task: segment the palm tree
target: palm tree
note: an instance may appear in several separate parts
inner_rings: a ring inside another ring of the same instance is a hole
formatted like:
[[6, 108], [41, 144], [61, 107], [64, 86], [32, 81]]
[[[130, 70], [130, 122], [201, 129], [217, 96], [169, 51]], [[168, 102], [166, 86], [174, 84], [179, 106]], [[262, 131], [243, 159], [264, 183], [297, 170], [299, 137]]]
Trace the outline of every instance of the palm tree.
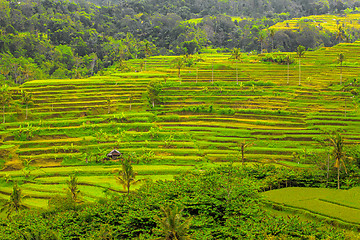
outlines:
[[11, 93], [7, 84], [4, 84], [0, 89], [0, 104], [2, 105], [3, 109], [3, 123], [5, 123], [5, 111], [6, 107], [10, 105], [13, 100], [12, 97], [12, 93]]
[[73, 174], [74, 175], [70, 175], [70, 180], [67, 180], [66, 182], [68, 186], [68, 191], [74, 203], [79, 202], [80, 190], [78, 188], [78, 178]]
[[299, 87], [301, 84], [301, 58], [305, 53], [305, 47], [301, 45], [300, 44], [297, 48], [297, 53], [299, 60]]
[[197, 54], [196, 53], [194, 63], [196, 67], [196, 84], [198, 81], [198, 63], [200, 62], [204, 62], [204, 60]]
[[122, 165], [122, 169], [118, 171], [118, 176], [115, 177], [118, 182], [127, 190], [127, 194], [129, 194], [131, 185], [135, 185], [139, 183], [142, 180], [135, 180], [137, 173], [135, 172], [134, 171], [129, 158], [127, 158], [123, 161]]
[[341, 166], [342, 164], [344, 168], [346, 173], [347, 173], [347, 171], [344, 160], [345, 156], [345, 151], [344, 153], [343, 147], [344, 143], [343, 138], [341, 134], [337, 132], [336, 134], [329, 134], [328, 140], [330, 141], [330, 146], [334, 148], [333, 149], [332, 154], [335, 160], [335, 164], [334, 167], [337, 168], [337, 172], [338, 176], [337, 175], [338, 185], [338, 189], [340, 189], [340, 172]]
[[342, 27], [340, 25], [338, 28], [338, 31], [336, 35], [336, 39], [340, 40], [339, 41], [339, 45], [341, 42], [344, 38], [344, 31]]
[[261, 30], [258, 34], [258, 39], [260, 43], [260, 49], [261, 47], [260, 51], [261, 49], [261, 55], [263, 52], [263, 44], [266, 38], [266, 32], [263, 30]]
[[110, 97], [107, 97], [106, 100], [107, 105], [108, 109], [107, 113], [110, 114], [111, 110], [111, 104], [112, 102]]
[[342, 84], [342, 66], [344, 59], [344, 54], [342, 53], [341, 52], [338, 56], [338, 61], [340, 64], [340, 84]]
[[214, 62], [212, 62], [212, 74], [211, 81], [213, 85], [214, 75]]
[[294, 61], [291, 56], [290, 54], [287, 54], [285, 58], [285, 62], [287, 65], [287, 84], [289, 84], [289, 65], [294, 62]]
[[25, 119], [29, 118], [28, 117], [28, 106], [32, 104], [33, 104], [32, 98], [32, 94], [26, 91], [22, 90], [21, 91], [21, 99], [22, 103], [26, 106], [26, 115]]
[[173, 58], [172, 62], [174, 66], [174, 67], [178, 69], [178, 76], [180, 80], [180, 85], [181, 83], [181, 68], [183, 67], [184, 63], [184, 59], [180, 57], [178, 57], [174, 59]]
[[134, 99], [134, 95], [132, 94], [130, 94], [128, 98], [129, 104], [129, 109], [131, 112], [132, 103]]
[[146, 40], [145, 47], [145, 57], [144, 64], [145, 66], [144, 67], [146, 72], [146, 59], [153, 54], [152, 53], [148, 40], [147, 42]]
[[231, 54], [231, 55], [230, 59], [234, 59], [236, 63], [236, 80], [238, 86], [238, 61], [241, 60], [241, 53], [239, 48], [234, 48]]
[[19, 212], [20, 210], [27, 209], [28, 207], [22, 204], [22, 201], [23, 197], [21, 189], [18, 186], [16, 181], [13, 187], [13, 191], [10, 197], [10, 200], [6, 201], [5, 203], [0, 210], [0, 212], [2, 212], [6, 211], [7, 213], [7, 217], [9, 217], [15, 210], [15, 212]]
[[191, 217], [187, 219], [183, 220], [182, 219], [181, 213], [183, 209], [179, 210], [178, 206], [172, 209], [169, 206], [165, 208], [160, 207], [163, 213], [163, 217], [161, 218], [157, 216], [154, 218], [159, 222], [162, 233], [166, 236], [165, 237], [164, 239], [169, 240], [183, 240], [190, 239], [187, 235], [188, 230], [190, 226], [190, 223], [192, 219]]
[[245, 139], [243, 142], [239, 143], [238, 144], [238, 149], [241, 153], [242, 165], [244, 165], [244, 155], [247, 147], [249, 147], [253, 145], [253, 143], [246, 143]]
[[269, 31], [269, 37], [271, 38], [271, 42], [272, 46], [271, 50], [273, 53], [274, 45], [274, 40], [275, 34], [276, 32], [274, 28], [270, 28]]

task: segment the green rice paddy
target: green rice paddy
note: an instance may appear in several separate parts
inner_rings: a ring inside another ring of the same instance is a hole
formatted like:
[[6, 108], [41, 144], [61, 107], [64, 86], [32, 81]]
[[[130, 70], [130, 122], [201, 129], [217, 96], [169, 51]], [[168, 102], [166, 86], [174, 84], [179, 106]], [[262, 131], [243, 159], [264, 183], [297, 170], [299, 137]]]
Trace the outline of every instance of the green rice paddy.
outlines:
[[[358, 107], [359, 99], [350, 92], [345, 91], [339, 80], [340, 69], [336, 61], [339, 51], [345, 54], [346, 66], [342, 70], [342, 80], [347, 84], [359, 75], [358, 69], [360, 42], [349, 44], [340, 44], [332, 48], [324, 48], [306, 53], [302, 61], [300, 87], [297, 63], [290, 65], [288, 76], [287, 65], [279, 65], [262, 61], [263, 56], [243, 54], [242, 62], [238, 64], [238, 78], [235, 66], [228, 53], [206, 53], [200, 54], [204, 61], [190, 67], [182, 67], [180, 79], [171, 63], [172, 57], [160, 56], [147, 59], [147, 71], [140, 72], [140, 60], [133, 59], [126, 62], [138, 72], [125, 73], [109, 72], [108, 76], [97, 76], [86, 79], [44, 80], [29, 81], [19, 87], [13, 87], [15, 99], [19, 98], [19, 89], [33, 93], [33, 105], [29, 107], [29, 119], [25, 120], [24, 109], [14, 108], [6, 114], [6, 123], [0, 126], [2, 167], [0, 198], [8, 198], [11, 191], [11, 184], [6, 184], [5, 177], [19, 181], [26, 197], [25, 204], [35, 207], [46, 208], [48, 199], [55, 195], [66, 193], [66, 180], [74, 173], [79, 176], [80, 189], [85, 200], [94, 201], [110, 193], [120, 193], [125, 191], [115, 180], [115, 170], [120, 168], [120, 161], [101, 161], [107, 152], [115, 148], [124, 154], [135, 154], [134, 167], [139, 179], [160, 180], [172, 180], [175, 175], [185, 171], [195, 171], [224, 162], [233, 161], [239, 165], [240, 159], [238, 144], [244, 141], [252, 143], [245, 155], [247, 163], [279, 164], [291, 167], [312, 167], [307, 157], [294, 162], [293, 153], [321, 154], [324, 150], [315, 139], [323, 134], [322, 129], [342, 129], [347, 144], [358, 144], [360, 140], [360, 115]], [[314, 190], [314, 197], [303, 201], [288, 199], [279, 192], [268, 192], [271, 201], [310, 211], [319, 211], [318, 214], [354, 223], [360, 221], [354, 214], [344, 215], [336, 214], [328, 210], [333, 206], [340, 211], [350, 209], [357, 211], [357, 202], [346, 201], [347, 194], [356, 194], [351, 191], [339, 191]], [[147, 100], [147, 84], [153, 80], [161, 81], [163, 88], [160, 94], [160, 102], [153, 108]], [[32, 160], [30, 170], [22, 170], [24, 161]], [[286, 53], [272, 53], [279, 56]], [[334, 193], [337, 198], [329, 198]]]

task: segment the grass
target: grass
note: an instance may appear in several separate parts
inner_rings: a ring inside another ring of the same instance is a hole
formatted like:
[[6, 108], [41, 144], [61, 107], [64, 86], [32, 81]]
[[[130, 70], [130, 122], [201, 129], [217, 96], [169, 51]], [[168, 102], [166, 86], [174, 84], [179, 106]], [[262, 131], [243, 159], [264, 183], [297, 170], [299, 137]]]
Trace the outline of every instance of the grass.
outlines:
[[274, 190], [262, 193], [265, 199], [276, 203], [302, 210], [330, 218], [337, 219], [349, 223], [360, 224], [360, 197], [359, 188], [355, 188], [348, 190], [343, 190], [319, 188], [300, 188], [287, 188]]

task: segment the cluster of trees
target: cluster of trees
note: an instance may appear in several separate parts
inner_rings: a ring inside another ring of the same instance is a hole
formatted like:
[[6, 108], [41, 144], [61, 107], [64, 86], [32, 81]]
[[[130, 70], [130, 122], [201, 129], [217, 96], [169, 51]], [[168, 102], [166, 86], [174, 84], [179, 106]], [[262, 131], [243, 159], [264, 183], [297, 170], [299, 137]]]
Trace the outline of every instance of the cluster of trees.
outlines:
[[[317, 178], [317, 173], [311, 170], [297, 171], [270, 166], [234, 167], [232, 164], [200, 172], [189, 172], [176, 177], [175, 181], [147, 181], [136, 191], [129, 194], [117, 195], [110, 194], [105, 198], [96, 203], [82, 203], [77, 186], [77, 178], [73, 175], [68, 182], [68, 197], [56, 197], [49, 201], [49, 210], [37, 211], [22, 210], [21, 214], [15, 214], [6, 220], [0, 220], [0, 239], [36, 239], [67, 239], [157, 239], [267, 239], [271, 238], [292, 239], [351, 239], [343, 231], [330, 228], [325, 225], [313, 222], [303, 221], [296, 217], [286, 217], [274, 216], [263, 208], [260, 200], [259, 191], [263, 189], [268, 189], [268, 183], [273, 182], [275, 177], [283, 179], [284, 173], [293, 176], [290, 185], [312, 184], [312, 180]], [[20, 211], [22, 205], [19, 187], [15, 185], [17, 197], [17, 211]], [[133, 181], [135, 175], [131, 174], [127, 177], [120, 170], [119, 179]], [[123, 172], [127, 167], [123, 166]], [[126, 181], [121, 184], [127, 185]]]
[[21, 107], [25, 107], [25, 120], [29, 119], [28, 118], [28, 110], [29, 106], [33, 105], [33, 98], [31, 93], [27, 91], [23, 90], [16, 92], [12, 91], [7, 84], [5, 84], [0, 86], [0, 107], [2, 108], [3, 122], [4, 124], [6, 121], [6, 111], [10, 109], [11, 108], [16, 108], [16, 112], [17, 111], [19, 116], [23, 116]]
[[[315, 5], [326, 5], [327, 12], [339, 12], [348, 8], [356, 7], [357, 1], [306, 1], [308, 2], [285, 0], [280, 5], [278, 1], [149, 1], [128, 0], [112, 5], [110, 1], [98, 2], [102, 7], [83, 1], [77, 3], [65, 1], [41, 0], [33, 0], [24, 2], [0, 0], [0, 78], [10, 80], [16, 83], [22, 83], [30, 79], [59, 78], [78, 78], [92, 75], [116, 63], [118, 68], [122, 69], [121, 59], [144, 58], [153, 54], [191, 54], [199, 51], [206, 46], [212, 46], [218, 48], [240, 48], [244, 51], [257, 51], [278, 49], [287, 51], [294, 50], [299, 44], [309, 48], [315, 48], [322, 45], [329, 46], [338, 42], [335, 35], [321, 30], [305, 22], [301, 24], [298, 32], [265, 30], [270, 26], [287, 18], [314, 13]], [[254, 18], [240, 18], [234, 21], [226, 14], [238, 16], [259, 16]], [[354, 41], [358, 34], [355, 30], [348, 40]], [[186, 21], [198, 17], [202, 17], [201, 21]]]
[[[295, 17], [299, 17], [307, 15], [323, 14], [328, 13], [340, 13], [347, 8], [356, 7], [360, 7], [360, 3], [355, 0], [309, 0], [305, 1], [293, 0], [259, 0], [255, 1], [247, 0], [230, 0], [226, 1], [220, 0], [192, 0], [178, 1], [156, 0], [149, 0], [145, 1], [137, 0], [126, 0], [121, 3], [122, 7], [127, 7], [148, 13], [161, 13], [159, 14], [175, 13], [185, 19], [205, 17], [203, 16], [220, 14], [248, 16], [258, 18], [264, 16], [273, 16], [279, 14], [285, 16], [290, 15]], [[90, 1], [102, 6], [108, 6], [118, 4], [117, 1], [107, 0], [92, 0]]]

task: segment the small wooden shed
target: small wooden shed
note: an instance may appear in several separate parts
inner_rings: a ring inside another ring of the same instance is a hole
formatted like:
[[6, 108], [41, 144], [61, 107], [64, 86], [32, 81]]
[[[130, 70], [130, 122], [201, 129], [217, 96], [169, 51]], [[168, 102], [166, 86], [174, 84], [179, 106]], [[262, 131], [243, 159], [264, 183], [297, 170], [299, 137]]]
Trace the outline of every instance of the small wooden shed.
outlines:
[[119, 150], [113, 149], [112, 151], [107, 154], [107, 157], [115, 160], [116, 159], [117, 159], [123, 155], [118, 151]]

